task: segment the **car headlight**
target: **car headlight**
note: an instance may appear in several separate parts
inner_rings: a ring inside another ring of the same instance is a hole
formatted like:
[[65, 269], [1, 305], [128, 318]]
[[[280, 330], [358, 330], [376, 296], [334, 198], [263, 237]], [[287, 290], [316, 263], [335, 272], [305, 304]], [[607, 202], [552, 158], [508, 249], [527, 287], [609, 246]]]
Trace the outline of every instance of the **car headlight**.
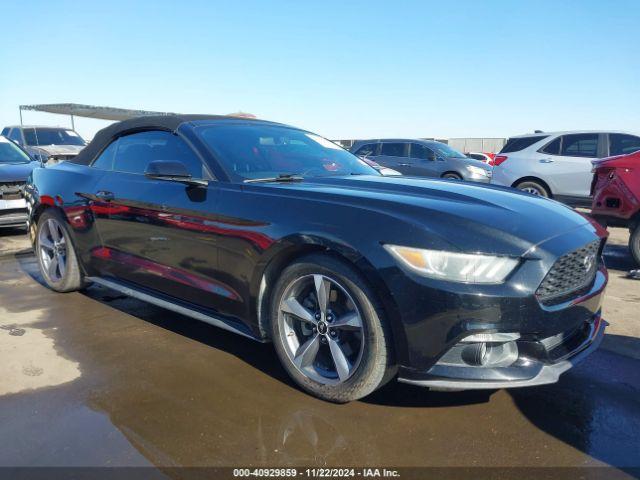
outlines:
[[435, 250], [422, 249], [392, 245], [387, 244], [383, 247], [402, 264], [418, 274], [428, 277], [456, 282], [471, 283], [494, 284], [502, 283], [507, 276], [512, 272], [519, 263], [519, 259], [503, 256], [495, 256], [479, 254], [466, 254]]
[[483, 176], [487, 177], [491, 174], [486, 170], [480, 167], [475, 166], [471, 165], [468, 165], [464, 167], [473, 175], [479, 176]]

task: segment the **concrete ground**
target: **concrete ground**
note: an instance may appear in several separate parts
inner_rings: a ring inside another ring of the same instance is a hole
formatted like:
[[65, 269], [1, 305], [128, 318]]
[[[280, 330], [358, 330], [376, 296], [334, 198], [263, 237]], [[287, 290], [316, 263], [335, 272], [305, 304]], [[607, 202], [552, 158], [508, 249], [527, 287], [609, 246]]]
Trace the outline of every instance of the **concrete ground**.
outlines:
[[[617, 228], [611, 228], [606, 250], [606, 263], [609, 269], [609, 281], [603, 309], [603, 316], [610, 324], [608, 331], [619, 336], [620, 340], [614, 346], [624, 353], [640, 360], [640, 349], [634, 339], [640, 339], [640, 280], [633, 280], [627, 277], [628, 270], [640, 268], [640, 266], [635, 265], [628, 249], [629, 233], [627, 229]], [[612, 346], [608, 338], [603, 345], [606, 349]]]
[[338, 406], [317, 400], [299, 391], [287, 378], [270, 347], [95, 286], [82, 293], [56, 294], [44, 287], [24, 235], [17, 231], [0, 234], [0, 466], [153, 466], [166, 473], [165, 467], [182, 466], [476, 466], [617, 467], [616, 474], [628, 467], [640, 467], [640, 281], [623, 278], [632, 264], [624, 247], [625, 231], [615, 230], [605, 254], [611, 277], [603, 313], [611, 325], [604, 346], [577, 367], [563, 375], [559, 384], [534, 388], [480, 392], [441, 393], [393, 382], [364, 400]]

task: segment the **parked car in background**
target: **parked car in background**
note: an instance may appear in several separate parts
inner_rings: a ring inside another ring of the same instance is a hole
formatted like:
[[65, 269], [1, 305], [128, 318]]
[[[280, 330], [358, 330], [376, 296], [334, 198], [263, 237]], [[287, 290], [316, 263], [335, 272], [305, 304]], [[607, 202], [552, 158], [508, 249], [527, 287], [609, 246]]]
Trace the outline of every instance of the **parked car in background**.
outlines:
[[558, 382], [560, 375], [597, 348], [607, 326], [599, 313], [608, 275], [601, 256], [607, 232], [596, 223], [560, 204], [510, 190], [468, 182], [384, 176], [332, 142], [310, 132], [271, 122], [227, 117], [166, 115], [124, 121], [104, 128], [75, 160], [35, 170], [25, 191], [30, 207], [29, 225], [43, 281], [54, 291], [69, 292], [92, 282], [259, 341], [272, 341], [284, 369], [301, 388], [323, 399], [344, 403], [367, 395], [394, 378], [423, 387], [461, 389], [519, 387]]
[[2, 134], [24, 148], [29, 154], [33, 158], [45, 164], [52, 165], [59, 162], [72, 159], [86, 146], [86, 142], [82, 139], [78, 133], [71, 129], [56, 127], [34, 126], [9, 126], [2, 129]]
[[481, 161], [489, 165], [493, 165], [493, 159], [495, 158], [495, 154], [494, 153], [484, 152], [470, 152], [465, 154], [468, 157], [477, 160]]
[[628, 227], [630, 232], [629, 247], [635, 262], [640, 266], [640, 146], [635, 146], [636, 152], [625, 155], [608, 158], [594, 162], [594, 173], [592, 185], [593, 202], [592, 207], [592, 215], [604, 225], [621, 226]]
[[360, 157], [363, 161], [373, 168], [377, 170], [381, 175], [388, 176], [395, 176], [402, 175], [401, 173], [395, 170], [388, 168], [384, 167], [376, 162], [366, 157]]
[[355, 142], [350, 151], [357, 155], [374, 161], [387, 168], [395, 170], [404, 175], [413, 176], [434, 177], [481, 182], [489, 182], [492, 174], [491, 168], [482, 162], [467, 157], [463, 154], [445, 144], [435, 141], [407, 139], [378, 139], [376, 140], [362, 140]]
[[640, 147], [640, 137], [623, 132], [572, 131], [572, 132], [537, 133], [511, 137], [494, 159], [492, 183], [499, 185], [511, 186], [531, 194], [554, 198], [565, 203], [576, 206], [591, 206], [590, 188], [592, 179], [592, 161], [601, 158], [628, 153]]
[[5, 137], [0, 136], [0, 227], [14, 227], [19, 226], [26, 227], [27, 215], [26, 203], [22, 195], [26, 181], [34, 168], [38, 167], [40, 163], [35, 161], [23, 150]]

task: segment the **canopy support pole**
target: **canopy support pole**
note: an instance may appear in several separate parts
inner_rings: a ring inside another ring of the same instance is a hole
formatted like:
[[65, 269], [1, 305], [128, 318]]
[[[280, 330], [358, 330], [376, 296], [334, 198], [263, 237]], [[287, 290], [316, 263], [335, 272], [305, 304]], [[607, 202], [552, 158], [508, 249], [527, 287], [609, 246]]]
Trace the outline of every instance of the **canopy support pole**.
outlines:
[[74, 130], [75, 132], [74, 117], [72, 113], [70, 116], [71, 120], [72, 130]]

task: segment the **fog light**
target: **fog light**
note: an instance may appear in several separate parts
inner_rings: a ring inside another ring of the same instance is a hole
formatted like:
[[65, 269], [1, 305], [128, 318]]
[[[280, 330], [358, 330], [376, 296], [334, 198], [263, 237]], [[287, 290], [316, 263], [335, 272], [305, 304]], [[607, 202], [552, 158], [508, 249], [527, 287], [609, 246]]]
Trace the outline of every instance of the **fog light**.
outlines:
[[463, 361], [470, 365], [477, 366], [483, 366], [486, 362], [488, 358], [487, 352], [488, 354], [487, 344], [483, 342], [484, 343], [477, 343], [471, 344], [464, 348], [461, 355]]
[[462, 350], [461, 355], [462, 360], [467, 364], [471, 366], [486, 367], [490, 368], [499, 367], [505, 367], [514, 363], [518, 357], [518, 349], [515, 341], [500, 343], [488, 343], [484, 342], [467, 344]]

